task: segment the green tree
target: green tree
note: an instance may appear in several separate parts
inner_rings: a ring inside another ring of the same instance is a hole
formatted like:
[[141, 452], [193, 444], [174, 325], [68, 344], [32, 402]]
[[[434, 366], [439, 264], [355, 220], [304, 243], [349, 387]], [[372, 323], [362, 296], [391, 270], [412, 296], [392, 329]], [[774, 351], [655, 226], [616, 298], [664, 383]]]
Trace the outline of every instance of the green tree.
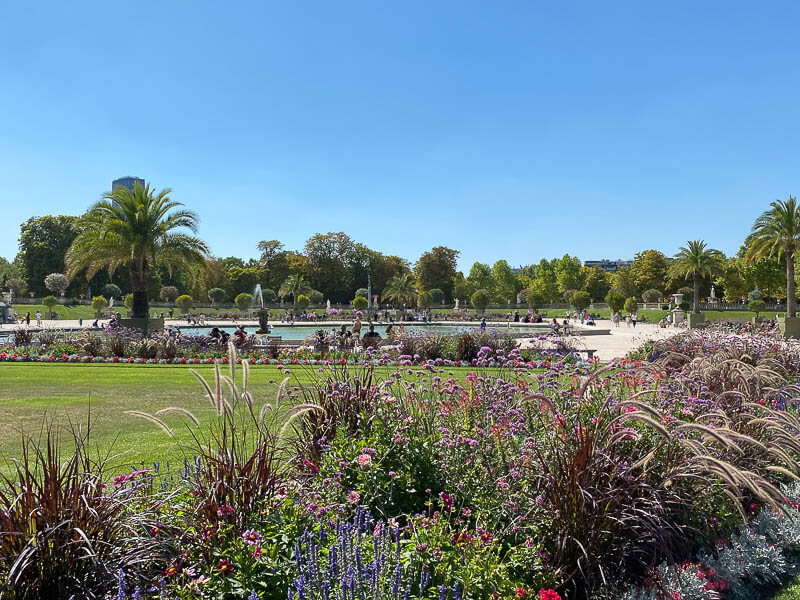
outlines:
[[630, 297], [625, 300], [624, 305], [624, 310], [629, 314], [635, 313], [638, 309], [638, 303], [635, 297]]
[[453, 297], [454, 280], [456, 272], [456, 262], [459, 255], [458, 251], [442, 246], [438, 246], [422, 254], [415, 266], [414, 272], [419, 288], [424, 290], [438, 288], [443, 290], [448, 301]]
[[45, 288], [54, 294], [57, 294], [66, 290], [69, 285], [69, 280], [67, 276], [61, 273], [51, 273], [45, 277]]
[[458, 271], [454, 279], [453, 300], [457, 299], [462, 302], [466, 303], [474, 290], [468, 279], [465, 277], [463, 273]]
[[619, 291], [615, 289], [611, 289], [605, 296], [605, 301], [608, 305], [612, 313], [621, 311], [624, 306], [626, 301], [626, 297]]
[[178, 288], [174, 286], [163, 286], [160, 290], [159, 296], [162, 301], [167, 302], [173, 302], [180, 294]]
[[475, 262], [470, 269], [468, 277], [468, 281], [473, 290], [481, 289], [490, 290], [494, 288], [494, 278], [492, 268], [487, 264]]
[[506, 260], [498, 260], [493, 266], [492, 271], [494, 287], [494, 295], [500, 301], [510, 303], [515, 301], [518, 290], [516, 277]]
[[473, 293], [470, 299], [470, 304], [479, 310], [480, 312], [484, 312], [489, 303], [490, 296], [487, 290], [479, 289]]
[[262, 296], [264, 303], [274, 303], [277, 299], [277, 295], [275, 291], [269, 288], [262, 288]]
[[418, 294], [417, 299], [417, 305], [422, 308], [428, 308], [433, 305], [433, 300], [429, 291], [423, 291]]
[[293, 308], [297, 309], [297, 302], [299, 295], [309, 293], [312, 289], [310, 284], [306, 280], [303, 275], [290, 275], [282, 284], [278, 292], [278, 296], [282, 298], [292, 297], [293, 301]]
[[626, 297], [638, 296], [639, 291], [630, 267], [620, 267], [617, 272], [613, 274], [611, 280], [612, 288], [616, 289]]
[[284, 249], [284, 245], [279, 240], [262, 240], [257, 245], [258, 249], [261, 253], [259, 264], [262, 275], [262, 287], [277, 288], [288, 278], [290, 274], [289, 253]]
[[534, 284], [530, 287], [542, 295], [546, 302], [551, 302], [557, 299], [560, 295], [554, 265], [557, 261], [550, 262], [545, 259], [541, 259], [535, 270]]
[[220, 288], [211, 288], [208, 292], [208, 298], [214, 303], [221, 303], [225, 301], [226, 297], [226, 293], [224, 289]]
[[533, 289], [524, 290], [524, 297], [525, 301], [531, 309], [535, 312], [544, 305], [544, 298], [542, 294]]
[[355, 310], [360, 310], [362, 311], [368, 309], [368, 302], [366, 297], [362, 296], [355, 296], [352, 302], [352, 305]]
[[767, 256], [785, 256], [786, 264], [786, 279], [787, 317], [796, 317], [795, 251], [800, 240], [800, 208], [795, 197], [790, 196], [786, 201], [778, 200], [771, 203], [770, 208], [761, 214], [756, 220], [747, 241], [750, 245], [750, 249], [747, 255], [747, 260], [752, 263], [758, 261]]
[[595, 301], [599, 301], [605, 297], [611, 286], [610, 277], [608, 273], [596, 267], [582, 267], [581, 271], [581, 275], [584, 281], [584, 285], [583, 290], [589, 293], [590, 297]]
[[[177, 297], [175, 301], [176, 306], [180, 309], [182, 313], [188, 313], [191, 309], [193, 305], [193, 297], [184, 294]], [[135, 300], [135, 294], [134, 296], [134, 302]]]
[[310, 298], [304, 294], [300, 294], [297, 298], [297, 308], [301, 311], [305, 311], [309, 308], [310, 304]]
[[149, 314], [149, 292], [151, 271], [157, 263], [162, 263], [170, 273], [173, 266], [188, 268], [192, 264], [203, 263], [209, 254], [205, 243], [195, 236], [182, 231], [196, 232], [198, 219], [195, 213], [181, 208], [182, 204], [169, 199], [170, 189], [164, 189], [157, 193], [148, 186], [136, 183], [133, 190], [120, 186], [105, 194], [103, 199], [93, 205], [81, 221], [80, 232], [68, 250], [66, 258], [68, 274], [73, 275], [85, 268], [88, 278], [105, 266], [111, 276], [118, 266], [128, 264], [134, 300], [132, 312], [133, 318], [147, 318]]
[[648, 289], [642, 293], [642, 298], [645, 303], [654, 303], [659, 302], [662, 297], [662, 293], [656, 289]]
[[43, 296], [46, 291], [44, 284], [46, 276], [51, 273], [63, 273], [65, 269], [65, 256], [77, 234], [76, 226], [79, 219], [72, 216], [48, 216], [29, 218], [21, 227], [19, 241], [20, 252], [19, 256], [24, 276], [36, 296]]
[[252, 294], [246, 292], [242, 292], [236, 296], [234, 302], [239, 309], [239, 310], [244, 312], [248, 310], [252, 304], [253, 300]]
[[323, 293], [317, 290], [311, 290], [308, 295], [312, 305], [319, 305], [323, 303], [325, 299]]
[[755, 313], [757, 319], [759, 316], [760, 312], [764, 311], [766, 304], [764, 300], [751, 300], [748, 306], [750, 311]]
[[584, 311], [591, 303], [591, 298], [588, 292], [584, 291], [577, 291], [571, 296], [570, 302], [573, 307], [579, 311]]
[[354, 296], [357, 297], [361, 296], [362, 297], [367, 298], [369, 294], [368, 289], [363, 287], [356, 289]]
[[129, 310], [131, 310], [133, 306], [133, 293], [129, 293], [124, 296], [124, 306]]
[[397, 306], [403, 305], [408, 306], [412, 306], [416, 299], [417, 294], [414, 285], [411, 274], [404, 274], [392, 278], [388, 283], [382, 294], [382, 298], [384, 302], [391, 302]]
[[700, 314], [700, 278], [712, 278], [723, 273], [724, 255], [716, 249], [706, 249], [706, 243], [701, 240], [688, 241], [687, 247], [681, 247], [669, 267], [669, 274], [675, 278], [682, 277], [686, 279], [693, 278], [693, 313]]
[[22, 294], [24, 294], [27, 289], [27, 283], [24, 279], [20, 278], [11, 278], [7, 280], [5, 286], [8, 290], [12, 292], [12, 297], [16, 297]]
[[434, 288], [428, 291], [432, 299], [432, 303], [438, 305], [444, 303], [445, 296], [443, 290], [438, 288]]
[[307, 262], [307, 277], [311, 287], [320, 291], [328, 298], [336, 302], [343, 302], [347, 300], [355, 287], [353, 280], [353, 265], [356, 249], [353, 240], [343, 232], [332, 232], [325, 234], [316, 234], [307, 240], [304, 251]]
[[102, 295], [109, 298], [114, 298], [118, 301], [122, 296], [122, 291], [118, 285], [112, 283], [104, 285], [101, 291]]
[[101, 295], [93, 296], [91, 303], [92, 308], [95, 312], [95, 317], [100, 318], [102, 315], [102, 311], [106, 308], [108, 304], [108, 300]]
[[558, 290], [562, 295], [566, 290], [577, 290], [582, 289], [584, 283], [581, 277], [581, 261], [576, 257], [566, 254], [561, 258], [553, 261], [553, 267], [555, 274]]
[[227, 296], [233, 298], [240, 293], [245, 292], [252, 292], [257, 284], [262, 280], [263, 273], [259, 267], [246, 267], [231, 266], [227, 272], [227, 278], [225, 290]]
[[49, 318], [53, 319], [53, 308], [58, 304], [58, 300], [54, 295], [49, 295], [42, 298], [42, 303], [46, 308], [47, 306]]
[[668, 282], [667, 279], [668, 271], [666, 255], [656, 250], [651, 249], [636, 254], [630, 269], [632, 278], [637, 291], [642, 291], [650, 289], [665, 289]]

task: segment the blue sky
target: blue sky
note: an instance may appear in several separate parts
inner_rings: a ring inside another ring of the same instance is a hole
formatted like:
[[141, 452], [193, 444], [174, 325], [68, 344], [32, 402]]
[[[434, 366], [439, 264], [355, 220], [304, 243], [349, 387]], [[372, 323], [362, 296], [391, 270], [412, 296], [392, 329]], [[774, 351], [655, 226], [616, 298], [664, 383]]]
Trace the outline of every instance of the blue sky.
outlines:
[[756, 216], [773, 200], [799, 193], [800, 75], [796, 37], [800, 5], [788, 2], [554, 3], [532, 2], [167, 2], [16, 2], [4, 6], [0, 32], [0, 256], [15, 256], [20, 223], [33, 214], [80, 214], [109, 187], [112, 178], [130, 174], [174, 190], [174, 198], [200, 213], [201, 235], [218, 255], [255, 256], [259, 239], [277, 239], [298, 250], [313, 233], [342, 230], [371, 247], [413, 260], [435, 244], [461, 250], [460, 267], [505, 258], [514, 266], [570, 252], [584, 259], [631, 257], [636, 251], [653, 247], [672, 255], [687, 239], [702, 238], [725, 252], [735, 252]]

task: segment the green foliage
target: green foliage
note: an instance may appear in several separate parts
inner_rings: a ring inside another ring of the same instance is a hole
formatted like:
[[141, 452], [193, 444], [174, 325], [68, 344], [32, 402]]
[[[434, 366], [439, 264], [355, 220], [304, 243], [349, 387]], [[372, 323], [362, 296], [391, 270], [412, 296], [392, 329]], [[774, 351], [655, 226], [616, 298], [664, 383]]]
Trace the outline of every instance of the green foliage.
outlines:
[[108, 301], [103, 295], [99, 295], [93, 297], [91, 301], [91, 306], [95, 313], [98, 313], [104, 310], [108, 305]]
[[631, 297], [626, 299], [624, 303], [624, 309], [627, 313], [631, 314], [635, 313], [638, 309], [638, 303], [635, 297]]
[[639, 289], [637, 285], [633, 274], [630, 267], [623, 267], [625, 266], [619, 268], [617, 272], [612, 275], [611, 280], [612, 287], [617, 290], [626, 297], [639, 296]]
[[570, 300], [571, 305], [575, 307], [577, 310], [582, 311], [586, 309], [590, 305], [591, 301], [590, 295], [585, 291], [576, 291], [572, 296]]
[[683, 294], [683, 301], [692, 302], [694, 295], [692, 288], [686, 287], [682, 287], [677, 290], [678, 294]]
[[220, 303], [224, 302], [226, 298], [226, 294], [225, 290], [221, 288], [216, 287], [212, 288], [208, 291], [208, 297], [212, 302], [216, 303]]
[[662, 253], [656, 250], [646, 250], [635, 255], [633, 262], [630, 268], [635, 285], [638, 290], [665, 289], [667, 285], [667, 277], [668, 269], [666, 256]]
[[752, 301], [761, 300], [763, 299], [763, 295], [761, 291], [757, 288], [755, 288], [747, 294], [748, 300], [752, 302]]
[[277, 296], [274, 290], [269, 288], [262, 288], [262, 298], [265, 303], [273, 303], [277, 301]]
[[179, 207], [183, 205], [170, 199], [171, 190], [166, 189], [156, 192], [147, 185], [136, 183], [133, 190], [121, 186], [114, 189], [93, 205], [80, 222], [80, 232], [66, 253], [67, 274], [73, 276], [85, 268], [89, 278], [105, 267], [111, 276], [117, 267], [128, 264], [134, 296], [133, 317], [146, 317], [149, 313], [149, 293], [152, 271], [159, 262], [169, 270], [176, 267], [188, 270], [191, 266], [204, 263], [209, 251], [206, 244], [190, 233], [196, 232], [198, 219], [195, 213]]
[[503, 260], [499, 260], [494, 264], [492, 272], [493, 276], [494, 291], [494, 295], [499, 301], [510, 303], [515, 301], [517, 290], [517, 279], [507, 261]]
[[759, 299], [755, 299], [750, 301], [748, 306], [749, 310], [755, 313], [757, 318], [760, 312], [764, 311], [766, 304], [764, 300]]
[[626, 301], [626, 297], [619, 291], [615, 289], [611, 289], [605, 296], [605, 301], [608, 305], [612, 313], [621, 311], [624, 307]]
[[357, 310], [366, 310], [368, 307], [368, 302], [366, 297], [362, 296], [357, 296], [353, 299], [352, 304], [353, 308]]
[[468, 281], [473, 290], [482, 289], [491, 290], [494, 286], [494, 279], [491, 267], [487, 264], [475, 262], [470, 269], [468, 277]]
[[417, 293], [414, 287], [413, 277], [409, 274], [404, 274], [392, 278], [388, 283], [382, 294], [382, 298], [384, 302], [391, 302], [397, 306], [403, 305], [408, 306], [413, 306]]
[[553, 265], [558, 291], [563, 294], [567, 290], [573, 289], [575, 290], [582, 289], [584, 282], [581, 276], [581, 261], [576, 257], [565, 254], [562, 258], [555, 260]]
[[324, 302], [325, 298], [322, 292], [315, 290], [311, 290], [308, 295], [310, 299], [312, 305], [320, 305]]
[[443, 304], [445, 297], [444, 291], [438, 288], [434, 288], [428, 291], [431, 297], [433, 304]]
[[423, 291], [418, 294], [417, 301], [418, 306], [424, 308], [429, 308], [433, 303], [433, 299], [431, 294], [427, 291]]
[[124, 296], [124, 306], [130, 310], [132, 309], [133, 305], [133, 293], [129, 293]]
[[277, 295], [282, 298], [292, 297], [294, 306], [297, 307], [298, 296], [302, 294], [306, 294], [310, 292], [312, 288], [303, 275], [290, 275], [283, 283]]
[[489, 293], [483, 289], [479, 289], [473, 293], [470, 299], [470, 304], [482, 312], [483, 312], [489, 303], [490, 297]]
[[361, 287], [356, 290], [355, 293], [354, 297], [362, 297], [367, 298], [369, 294], [367, 288]]
[[185, 294], [177, 297], [175, 301], [175, 305], [184, 313], [189, 312], [193, 305], [193, 298], [190, 296]]
[[116, 284], [110, 283], [104, 286], [101, 291], [101, 295], [118, 300], [123, 297], [122, 290]]
[[46, 276], [51, 273], [63, 273], [65, 269], [65, 256], [77, 233], [77, 218], [70, 216], [56, 216], [48, 215], [41, 217], [32, 217], [22, 224], [19, 239], [22, 274], [34, 292], [36, 296], [43, 296], [47, 289], [44, 285]]
[[11, 291], [13, 296], [18, 296], [24, 294], [27, 289], [27, 283], [24, 279], [18, 278], [11, 278], [6, 280], [5, 287]]
[[581, 276], [584, 281], [584, 291], [588, 292], [593, 300], [597, 302], [604, 298], [610, 289], [610, 277], [608, 273], [596, 267], [582, 267]]
[[642, 298], [645, 303], [654, 303], [658, 302], [662, 296], [662, 294], [659, 290], [655, 289], [649, 289], [642, 293]]
[[58, 306], [58, 299], [52, 295], [47, 295], [42, 300], [42, 304], [48, 309], [48, 313], [52, 315], [53, 307]]
[[534, 289], [528, 289], [524, 291], [524, 298], [529, 307], [535, 311], [543, 306], [545, 300], [542, 294]]
[[711, 278], [723, 274], [725, 256], [717, 249], [706, 249], [707, 244], [701, 240], [691, 240], [685, 247], [681, 247], [669, 266], [669, 274], [676, 279], [684, 278], [693, 280], [693, 313], [700, 313], [700, 294], [699, 287], [701, 278]]
[[69, 279], [63, 273], [50, 273], [45, 277], [44, 284], [46, 289], [55, 294], [66, 290], [69, 285]]
[[297, 299], [297, 308], [302, 311], [304, 311], [308, 309], [310, 305], [310, 298], [304, 294], [300, 294]]
[[238, 308], [242, 311], [247, 311], [251, 306], [253, 301], [253, 297], [251, 293], [242, 292], [236, 296], [234, 302]]
[[426, 290], [436, 288], [442, 289], [447, 299], [452, 298], [457, 259], [459, 255], [458, 251], [442, 246], [438, 246], [421, 255], [414, 268], [414, 274], [419, 287]]
[[162, 301], [167, 302], [172, 302], [178, 297], [180, 293], [177, 287], [169, 285], [171, 286], [163, 286], [160, 290], [159, 296]]

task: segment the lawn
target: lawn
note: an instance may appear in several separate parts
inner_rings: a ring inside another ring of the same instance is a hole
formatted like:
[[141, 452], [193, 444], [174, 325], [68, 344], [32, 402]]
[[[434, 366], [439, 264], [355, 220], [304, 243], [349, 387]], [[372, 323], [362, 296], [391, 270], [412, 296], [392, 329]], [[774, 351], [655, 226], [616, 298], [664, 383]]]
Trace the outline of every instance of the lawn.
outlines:
[[[210, 422], [214, 415], [214, 411], [201, 385], [186, 366], [147, 365], [19, 364], [0, 364], [0, 458], [5, 459], [20, 456], [20, 432], [37, 433], [45, 422], [52, 420], [63, 428], [72, 424], [85, 424], [90, 413], [92, 421], [92, 440], [103, 450], [113, 449], [120, 456], [114, 462], [123, 471], [133, 463], [150, 463], [154, 461], [180, 460], [182, 456], [180, 445], [192, 441], [188, 418], [167, 414], [164, 419], [174, 431], [176, 439], [171, 439], [155, 425], [139, 417], [124, 413], [128, 410], [143, 411], [152, 414], [165, 407], [178, 406], [189, 410], [202, 422]], [[250, 369], [249, 388], [258, 406], [275, 398], [279, 384], [285, 375], [274, 366], [258, 366]], [[311, 367], [293, 367], [290, 384], [308, 384], [314, 375]], [[213, 383], [213, 365], [199, 365], [192, 367]], [[450, 369], [462, 379], [468, 369]], [[389, 369], [376, 369], [379, 377], [387, 376]], [[229, 367], [225, 366], [222, 373], [228, 373]], [[236, 376], [240, 382], [241, 368]]]

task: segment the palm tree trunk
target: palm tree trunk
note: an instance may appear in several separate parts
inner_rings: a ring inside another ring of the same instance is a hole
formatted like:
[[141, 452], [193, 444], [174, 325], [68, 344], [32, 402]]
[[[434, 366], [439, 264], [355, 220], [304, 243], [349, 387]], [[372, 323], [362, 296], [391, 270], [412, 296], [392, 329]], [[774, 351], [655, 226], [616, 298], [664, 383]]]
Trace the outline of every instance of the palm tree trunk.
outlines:
[[787, 284], [787, 317], [796, 317], [796, 288], [795, 279], [794, 248], [788, 248], [786, 256]]
[[133, 294], [133, 302], [131, 314], [131, 318], [149, 318], [149, 268], [147, 264], [141, 265], [137, 265], [132, 261], [130, 271]]
[[699, 295], [700, 283], [700, 277], [699, 273], [696, 269], [693, 274], [693, 311], [696, 315], [700, 313], [700, 299]]

